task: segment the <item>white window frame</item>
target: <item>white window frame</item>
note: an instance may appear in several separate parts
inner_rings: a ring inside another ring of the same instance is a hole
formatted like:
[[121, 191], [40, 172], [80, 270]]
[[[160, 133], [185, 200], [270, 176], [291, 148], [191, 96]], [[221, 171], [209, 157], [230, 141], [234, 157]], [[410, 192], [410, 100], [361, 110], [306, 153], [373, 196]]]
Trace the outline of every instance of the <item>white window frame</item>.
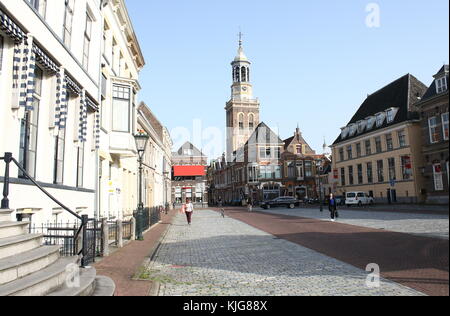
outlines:
[[[430, 117], [428, 120], [429, 133], [430, 141], [431, 144], [435, 144], [439, 142], [439, 139], [435, 140], [434, 140], [433, 136], [434, 134], [433, 132], [434, 128], [437, 132], [438, 128], [438, 123], [437, 125], [438, 120], [436, 116], [432, 116], [434, 117]], [[432, 124], [432, 120], [435, 120], [436, 122], [433, 126]]]
[[[442, 170], [442, 166], [439, 162], [438, 164], [433, 164], [433, 175], [434, 187], [435, 191], [443, 191], [444, 189], [443, 179]], [[441, 172], [436, 172], [436, 168], [438, 165], [441, 169]]]
[[[442, 123], [443, 139], [445, 140], [449, 140], [449, 112], [445, 112], [447, 113], [442, 114], [441, 119]], [[446, 118], [446, 120], [443, 119]], [[446, 131], [447, 129], [447, 133]]]
[[446, 91], [447, 91], [447, 80], [445, 75], [444, 77], [443, 77], [436, 79], [436, 90], [438, 94], [442, 93]]

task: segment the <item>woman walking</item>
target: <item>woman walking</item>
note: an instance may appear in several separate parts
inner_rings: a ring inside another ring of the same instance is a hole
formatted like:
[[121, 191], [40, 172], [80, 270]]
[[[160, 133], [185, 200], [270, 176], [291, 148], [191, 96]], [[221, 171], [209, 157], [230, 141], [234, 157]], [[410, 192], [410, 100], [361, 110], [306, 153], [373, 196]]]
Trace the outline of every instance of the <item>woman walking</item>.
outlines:
[[331, 214], [331, 221], [334, 223], [337, 217], [337, 204], [336, 199], [335, 199], [333, 194], [330, 194], [329, 205], [329, 210]]
[[192, 216], [194, 209], [194, 207], [190, 199], [187, 199], [185, 208], [185, 212], [187, 219], [188, 225], [191, 225], [192, 220]]

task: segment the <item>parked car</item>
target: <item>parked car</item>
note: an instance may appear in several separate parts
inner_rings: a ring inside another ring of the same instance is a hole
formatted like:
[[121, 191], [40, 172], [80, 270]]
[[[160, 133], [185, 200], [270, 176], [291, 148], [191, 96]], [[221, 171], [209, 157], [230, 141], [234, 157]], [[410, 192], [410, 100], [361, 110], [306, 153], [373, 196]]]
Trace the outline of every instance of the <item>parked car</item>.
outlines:
[[346, 198], [345, 203], [348, 206], [356, 205], [358, 206], [369, 205], [373, 205], [374, 203], [374, 199], [365, 193], [363, 192], [350, 192], [346, 194]]
[[292, 209], [299, 205], [301, 203], [296, 198], [290, 197], [280, 197], [273, 200], [262, 202], [260, 206], [265, 209], [269, 209], [275, 207], [286, 207]]
[[338, 206], [344, 206], [345, 204], [345, 200], [346, 200], [344, 196], [336, 196], [335, 199]]

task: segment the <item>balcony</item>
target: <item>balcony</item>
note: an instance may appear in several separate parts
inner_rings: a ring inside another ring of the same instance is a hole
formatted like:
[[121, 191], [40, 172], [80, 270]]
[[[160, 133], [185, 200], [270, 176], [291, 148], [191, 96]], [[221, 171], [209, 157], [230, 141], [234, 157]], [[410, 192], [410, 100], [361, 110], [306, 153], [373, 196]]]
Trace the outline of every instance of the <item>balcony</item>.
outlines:
[[109, 147], [110, 154], [116, 155], [123, 158], [132, 157], [136, 157], [137, 153], [135, 140], [132, 134], [121, 132], [110, 132], [109, 137], [109, 141], [110, 149]]

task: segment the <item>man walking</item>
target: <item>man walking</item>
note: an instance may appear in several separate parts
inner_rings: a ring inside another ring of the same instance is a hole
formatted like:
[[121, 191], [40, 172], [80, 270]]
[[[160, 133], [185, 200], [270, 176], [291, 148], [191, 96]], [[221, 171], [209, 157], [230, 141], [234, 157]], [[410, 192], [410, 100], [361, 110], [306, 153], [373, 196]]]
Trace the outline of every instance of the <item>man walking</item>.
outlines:
[[333, 194], [330, 194], [329, 205], [329, 209], [331, 216], [331, 221], [334, 223], [337, 217], [337, 206], [336, 199], [335, 199]]

